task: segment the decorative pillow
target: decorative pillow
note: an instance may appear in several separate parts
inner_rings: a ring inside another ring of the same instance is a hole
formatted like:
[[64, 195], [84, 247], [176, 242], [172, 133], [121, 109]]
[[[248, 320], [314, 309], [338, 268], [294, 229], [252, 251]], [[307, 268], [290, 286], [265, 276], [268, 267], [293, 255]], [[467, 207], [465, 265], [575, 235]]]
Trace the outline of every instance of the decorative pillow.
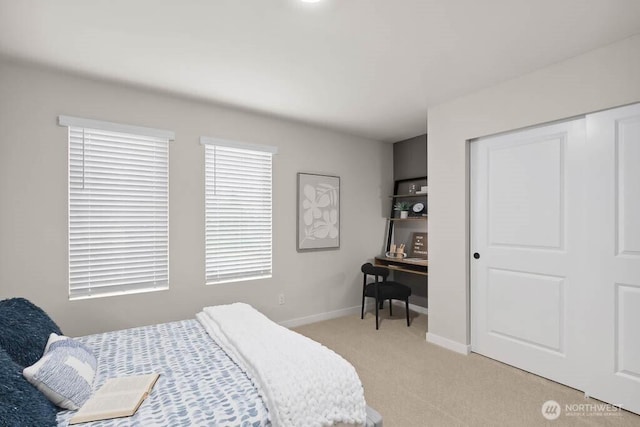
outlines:
[[62, 408], [74, 410], [78, 409], [91, 397], [93, 380], [95, 376], [97, 362], [95, 357], [89, 348], [73, 339], [52, 333], [46, 346], [47, 350], [40, 360], [31, 366], [24, 369], [23, 374], [25, 378], [39, 390], [52, 402]]
[[34, 364], [43, 354], [50, 333], [62, 334], [59, 328], [44, 311], [24, 298], [13, 298], [0, 301], [0, 345], [13, 360], [23, 368]]
[[4, 350], [0, 349], [0, 425], [5, 426], [56, 426], [56, 408], [46, 397], [24, 379], [21, 373], [22, 367], [16, 364]]

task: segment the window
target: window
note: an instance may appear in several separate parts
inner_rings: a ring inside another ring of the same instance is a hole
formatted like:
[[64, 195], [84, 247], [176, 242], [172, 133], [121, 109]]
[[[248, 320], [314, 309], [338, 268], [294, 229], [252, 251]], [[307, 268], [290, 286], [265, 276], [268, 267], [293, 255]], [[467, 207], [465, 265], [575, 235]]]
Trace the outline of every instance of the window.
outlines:
[[174, 139], [173, 132], [63, 116], [59, 116], [59, 125], [68, 127], [69, 153], [69, 294], [72, 299], [163, 289], [168, 289], [168, 142]]
[[206, 258], [206, 283], [210, 284], [271, 277], [272, 271], [272, 155], [278, 151], [275, 147], [251, 145], [202, 137], [200, 142], [205, 146]]

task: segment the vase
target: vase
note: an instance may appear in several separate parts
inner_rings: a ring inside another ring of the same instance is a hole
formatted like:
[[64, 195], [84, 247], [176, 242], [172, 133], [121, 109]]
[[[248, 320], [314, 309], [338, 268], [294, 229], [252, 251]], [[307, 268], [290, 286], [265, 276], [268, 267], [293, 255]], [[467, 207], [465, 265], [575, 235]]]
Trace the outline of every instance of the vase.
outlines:
[[401, 219], [405, 219], [408, 218], [408, 211], [400, 211], [400, 217]]

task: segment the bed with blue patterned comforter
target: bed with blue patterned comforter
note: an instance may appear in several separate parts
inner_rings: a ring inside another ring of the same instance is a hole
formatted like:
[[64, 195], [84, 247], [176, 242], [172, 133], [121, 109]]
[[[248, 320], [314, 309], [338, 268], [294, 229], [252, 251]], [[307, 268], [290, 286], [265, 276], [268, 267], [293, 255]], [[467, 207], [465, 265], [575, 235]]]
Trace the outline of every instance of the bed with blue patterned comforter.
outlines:
[[[159, 378], [151, 393], [134, 416], [82, 424], [87, 427], [162, 426], [238, 426], [249, 427], [270, 426], [268, 411], [252, 382], [245, 374], [210, 337], [197, 320], [193, 319], [86, 336], [76, 339], [93, 349], [98, 361], [94, 390], [98, 389], [108, 378], [136, 374], [159, 373]], [[57, 417], [58, 426], [67, 426], [75, 411], [61, 411]]]

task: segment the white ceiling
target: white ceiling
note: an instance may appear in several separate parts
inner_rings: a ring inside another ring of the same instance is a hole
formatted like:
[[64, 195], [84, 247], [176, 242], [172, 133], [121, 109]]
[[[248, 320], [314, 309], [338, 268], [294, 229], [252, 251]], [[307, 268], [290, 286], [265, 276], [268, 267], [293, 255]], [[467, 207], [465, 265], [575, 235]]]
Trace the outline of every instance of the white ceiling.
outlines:
[[426, 132], [427, 108], [472, 91], [512, 78], [640, 32], [640, 0], [327, 0], [313, 4], [287, 0], [0, 0], [0, 55], [16, 57], [101, 78], [126, 82], [328, 127], [379, 140], [397, 141]]

